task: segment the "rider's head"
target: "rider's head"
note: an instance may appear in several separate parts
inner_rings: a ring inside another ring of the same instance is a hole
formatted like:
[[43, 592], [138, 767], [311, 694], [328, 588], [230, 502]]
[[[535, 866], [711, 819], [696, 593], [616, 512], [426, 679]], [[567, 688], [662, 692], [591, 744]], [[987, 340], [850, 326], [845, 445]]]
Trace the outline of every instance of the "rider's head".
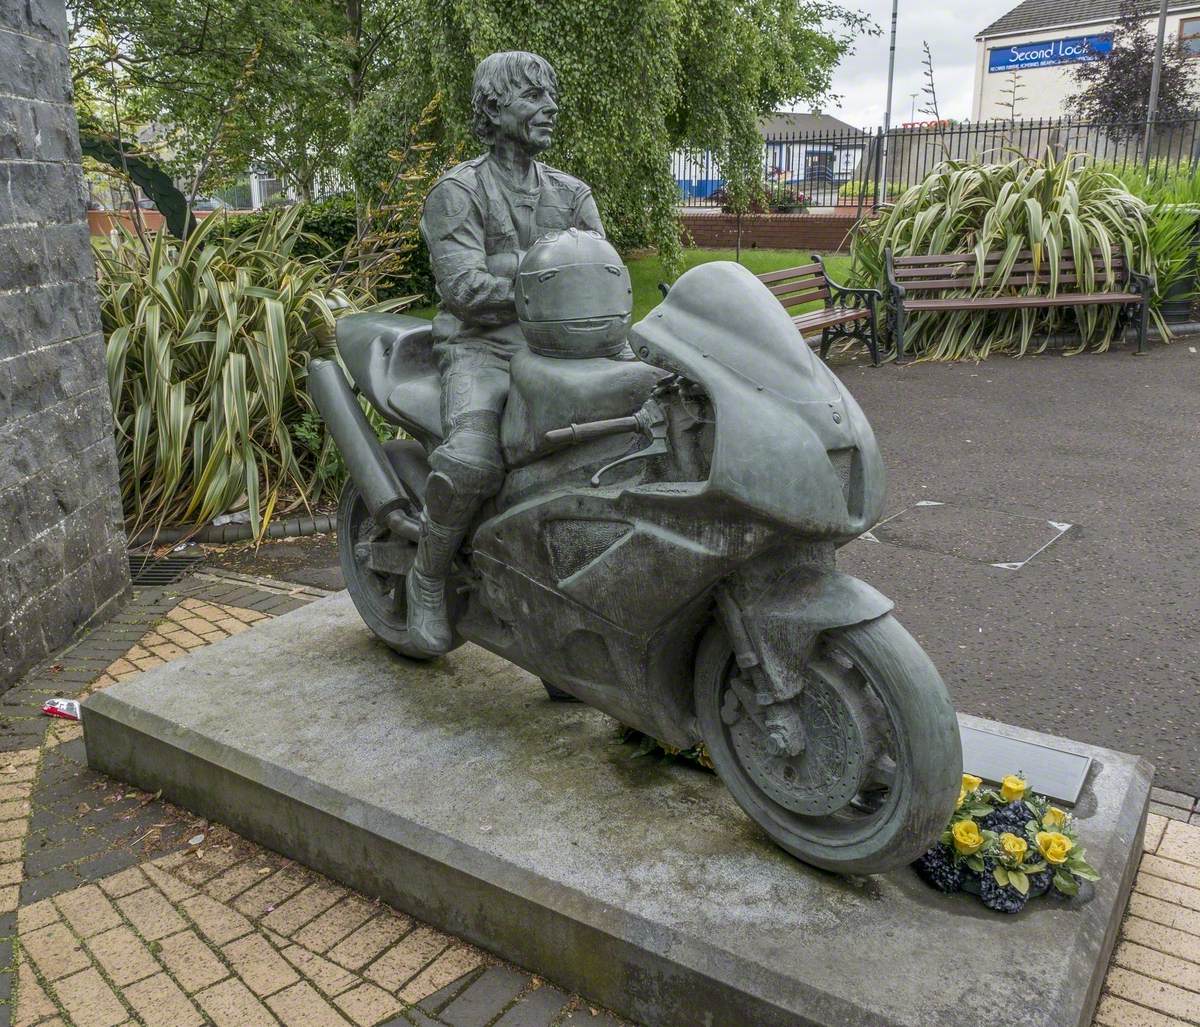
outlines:
[[550, 147], [557, 111], [557, 80], [554, 70], [544, 58], [528, 52], [511, 51], [492, 54], [480, 62], [475, 72], [472, 94], [472, 130], [480, 141], [492, 148], [499, 139], [507, 139], [534, 155]]

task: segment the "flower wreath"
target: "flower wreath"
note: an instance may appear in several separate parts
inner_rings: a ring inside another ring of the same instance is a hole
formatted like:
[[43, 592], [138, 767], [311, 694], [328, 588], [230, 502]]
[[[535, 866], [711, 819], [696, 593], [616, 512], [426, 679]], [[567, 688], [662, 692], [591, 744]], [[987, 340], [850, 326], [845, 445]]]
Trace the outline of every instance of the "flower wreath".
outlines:
[[1019, 912], [1029, 899], [1053, 891], [1066, 897], [1077, 895], [1081, 881], [1098, 881], [1100, 874], [1085, 860], [1085, 851], [1079, 844], [1073, 816], [1040, 795], [1029, 791], [1027, 781], [1017, 774], [1005, 776], [998, 789], [985, 786], [981, 778], [964, 773], [955, 812], [938, 842], [913, 864], [918, 875], [931, 886], [948, 893], [963, 890], [978, 894], [982, 902], [991, 909], [1011, 913]]

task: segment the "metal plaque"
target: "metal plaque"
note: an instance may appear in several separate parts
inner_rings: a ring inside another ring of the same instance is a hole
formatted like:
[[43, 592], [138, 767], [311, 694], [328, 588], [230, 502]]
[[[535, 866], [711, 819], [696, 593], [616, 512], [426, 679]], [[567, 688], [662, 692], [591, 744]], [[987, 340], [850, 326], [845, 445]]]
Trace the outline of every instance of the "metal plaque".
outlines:
[[1091, 763], [1091, 758], [1044, 745], [1020, 740], [989, 731], [960, 724], [964, 770], [988, 781], [998, 783], [1006, 775], [1020, 772], [1028, 782], [1031, 789], [1052, 799], [1073, 805], [1077, 802]]

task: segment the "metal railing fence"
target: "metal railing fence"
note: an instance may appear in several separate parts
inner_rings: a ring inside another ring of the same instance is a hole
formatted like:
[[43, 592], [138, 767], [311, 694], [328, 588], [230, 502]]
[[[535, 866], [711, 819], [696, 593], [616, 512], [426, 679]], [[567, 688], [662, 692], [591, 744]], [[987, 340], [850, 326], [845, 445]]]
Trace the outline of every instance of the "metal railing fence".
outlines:
[[[1040, 158], [1048, 149], [1057, 155], [1080, 154], [1122, 170], [1142, 166], [1164, 176], [1179, 171], [1194, 172], [1200, 162], [1200, 118], [1157, 122], [1148, 153], [1143, 147], [1144, 122], [1097, 123], [1063, 118], [897, 126], [885, 138], [882, 129], [829, 131], [764, 136], [762, 152], [762, 197], [755, 212], [793, 213], [816, 208], [854, 208], [858, 215], [875, 207], [878, 201], [924, 179], [943, 160], [979, 159], [1002, 162], [1017, 154]], [[730, 204], [719, 164], [710, 151], [680, 152], [673, 154], [673, 174], [680, 192], [681, 207], [719, 211]]]

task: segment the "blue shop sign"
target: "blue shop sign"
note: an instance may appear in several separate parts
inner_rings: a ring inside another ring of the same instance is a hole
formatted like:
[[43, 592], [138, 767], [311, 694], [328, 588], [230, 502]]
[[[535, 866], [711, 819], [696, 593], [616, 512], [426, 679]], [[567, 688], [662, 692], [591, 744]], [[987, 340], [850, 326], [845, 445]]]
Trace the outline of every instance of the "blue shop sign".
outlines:
[[1017, 44], [1012, 46], [993, 48], [989, 50], [989, 72], [1002, 72], [1051, 66], [1099, 59], [1109, 54], [1113, 46], [1112, 33], [1099, 34]]

